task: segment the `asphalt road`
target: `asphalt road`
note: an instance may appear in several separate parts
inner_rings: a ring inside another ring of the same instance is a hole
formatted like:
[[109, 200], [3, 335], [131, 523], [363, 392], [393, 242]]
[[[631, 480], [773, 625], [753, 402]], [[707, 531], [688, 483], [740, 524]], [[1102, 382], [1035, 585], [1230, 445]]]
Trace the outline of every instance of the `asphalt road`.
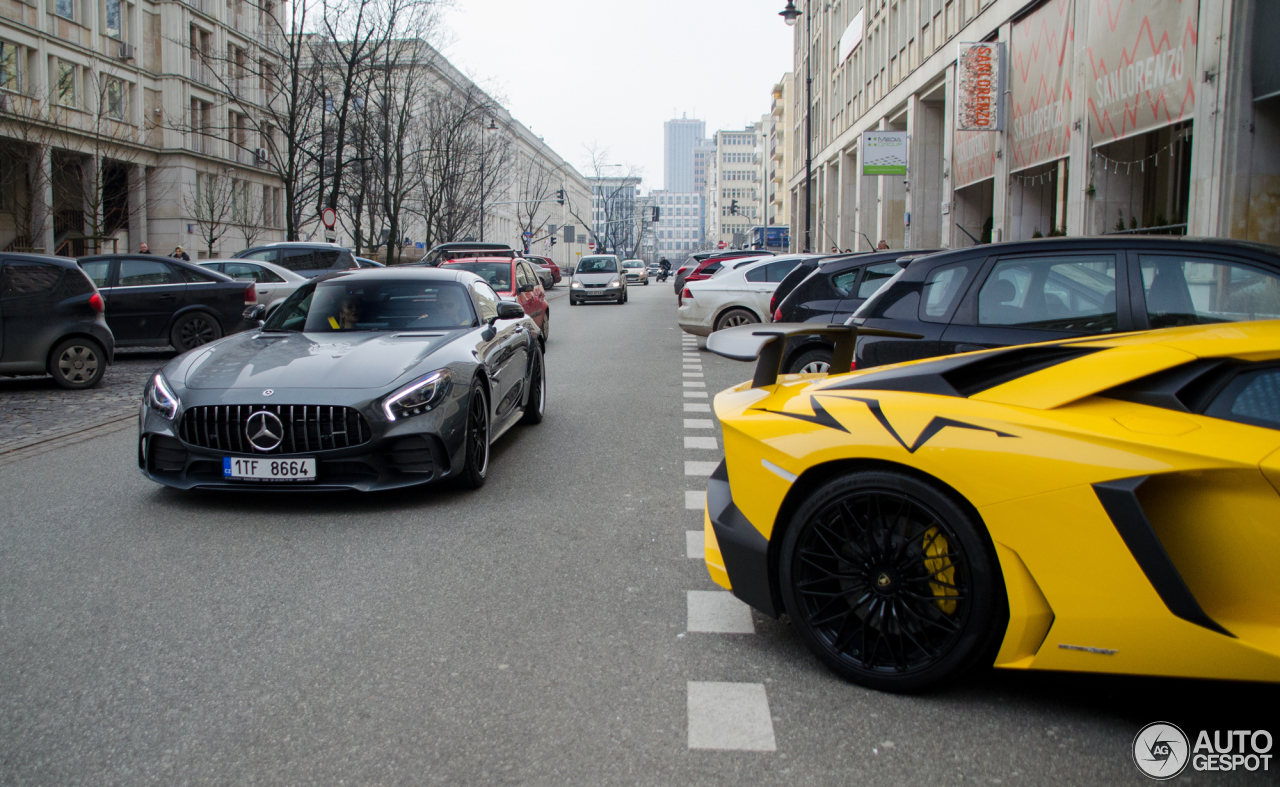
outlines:
[[[987, 671], [948, 691], [912, 697], [877, 694], [840, 681], [809, 656], [787, 624], [751, 613], [744, 634], [690, 631], [690, 612], [718, 589], [686, 550], [686, 532], [701, 528], [701, 513], [686, 507], [686, 492], [706, 489], [692, 463], [718, 461], [718, 448], [686, 448], [685, 436], [719, 438], [715, 429], [688, 429], [699, 381], [712, 393], [750, 375], [749, 366], [707, 355], [685, 366], [670, 286], [633, 287], [630, 304], [571, 307], [557, 287], [548, 357], [549, 403], [544, 423], [512, 430], [496, 446], [488, 484], [473, 494], [431, 489], [374, 495], [179, 494], [146, 481], [136, 470], [134, 432], [125, 430], [21, 459], [0, 472], [0, 783], [17, 785], [330, 784], [944, 784], [1144, 784], [1128, 754], [1135, 733], [1147, 722], [1169, 719], [1189, 728], [1255, 729], [1274, 724], [1280, 691], [1256, 685]], [[1274, 783], [1270, 774], [1183, 774], [1178, 783]], [[723, 617], [741, 628], [745, 611], [727, 606]], [[690, 748], [709, 743], [758, 749]]]

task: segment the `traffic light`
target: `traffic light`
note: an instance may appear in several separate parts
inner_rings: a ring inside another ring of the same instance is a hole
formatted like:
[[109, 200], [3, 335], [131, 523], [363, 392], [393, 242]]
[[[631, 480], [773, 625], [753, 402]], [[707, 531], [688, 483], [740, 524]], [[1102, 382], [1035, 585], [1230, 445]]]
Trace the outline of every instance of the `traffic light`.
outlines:
[[658, 223], [660, 218], [660, 208], [657, 206], [652, 206], [652, 223]]
[[556, 192], [558, 204], [562, 206], [565, 204], [565, 191], [562, 189], [560, 189]]
[[730, 215], [738, 215], [739, 213], [738, 200], [735, 199], [731, 201], [730, 211]]
[[553, 234], [549, 236], [550, 241], [550, 245], [554, 246], [557, 242], [557, 236]]

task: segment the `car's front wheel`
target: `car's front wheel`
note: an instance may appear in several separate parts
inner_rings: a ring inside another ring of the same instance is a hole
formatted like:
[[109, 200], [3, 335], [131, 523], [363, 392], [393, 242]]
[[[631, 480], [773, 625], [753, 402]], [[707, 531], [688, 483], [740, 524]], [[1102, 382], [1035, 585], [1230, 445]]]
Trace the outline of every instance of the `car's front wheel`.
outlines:
[[173, 326], [170, 337], [172, 345], [181, 352], [186, 351], [221, 338], [222, 330], [216, 319], [204, 312], [192, 312], [181, 317]]
[[779, 582], [783, 603], [797, 631], [817, 657], [842, 677], [880, 691], [917, 691], [952, 680], [984, 660], [990, 663], [1007, 621], [1007, 602], [992, 544], [978, 522], [950, 493], [913, 476], [889, 471], [858, 471], [836, 477], [818, 488], [793, 516], [779, 551]]
[[479, 379], [475, 379], [472, 384], [468, 400], [466, 428], [464, 439], [465, 454], [461, 470], [455, 481], [458, 486], [467, 489], [477, 489], [484, 485], [487, 475], [490, 451], [489, 441], [490, 431], [490, 418], [488, 398], [484, 383]]
[[543, 344], [549, 339], [550, 315], [550, 312], [548, 308], [544, 313], [543, 322], [541, 329]]
[[747, 310], [743, 309], [730, 309], [723, 314], [717, 319], [715, 327], [717, 331], [732, 327], [743, 325], [759, 323], [760, 321], [754, 314]]
[[66, 389], [84, 389], [96, 386], [100, 381], [105, 371], [106, 359], [103, 349], [95, 340], [81, 337], [74, 337], [60, 342], [49, 355], [47, 368], [57, 384]]

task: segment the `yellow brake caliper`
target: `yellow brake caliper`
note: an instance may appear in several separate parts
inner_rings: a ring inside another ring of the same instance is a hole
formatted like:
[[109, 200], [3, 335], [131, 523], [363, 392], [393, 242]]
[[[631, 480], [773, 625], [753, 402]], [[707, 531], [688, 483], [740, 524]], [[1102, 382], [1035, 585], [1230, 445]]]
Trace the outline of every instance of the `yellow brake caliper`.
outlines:
[[938, 531], [936, 527], [932, 527], [924, 533], [922, 545], [925, 556], [924, 564], [930, 576], [947, 584], [931, 581], [930, 585], [934, 595], [940, 599], [934, 602], [943, 613], [949, 615], [954, 614], [958, 603], [954, 600], [945, 600], [946, 597], [958, 595], [954, 580], [955, 566], [947, 555], [950, 550], [946, 537]]

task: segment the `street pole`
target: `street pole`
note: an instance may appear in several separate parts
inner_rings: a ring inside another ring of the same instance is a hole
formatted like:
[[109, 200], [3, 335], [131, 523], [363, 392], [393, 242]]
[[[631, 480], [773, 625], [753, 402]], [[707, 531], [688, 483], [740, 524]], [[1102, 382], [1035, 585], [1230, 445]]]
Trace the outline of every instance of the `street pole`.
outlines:
[[805, 13], [806, 23], [805, 62], [806, 94], [805, 122], [806, 132], [806, 171], [805, 188], [806, 194], [804, 218], [804, 253], [811, 253], [811, 208], [813, 196], [812, 191], [812, 142], [811, 119], [812, 101], [811, 92], [812, 88], [811, 69], [811, 9], [807, 8]]
[[482, 144], [480, 167], [480, 183], [479, 206], [479, 241], [484, 242], [484, 225], [485, 221], [484, 204], [484, 199], [485, 191], [484, 184], [485, 178], [484, 174], [485, 164], [484, 158], [485, 154]]

